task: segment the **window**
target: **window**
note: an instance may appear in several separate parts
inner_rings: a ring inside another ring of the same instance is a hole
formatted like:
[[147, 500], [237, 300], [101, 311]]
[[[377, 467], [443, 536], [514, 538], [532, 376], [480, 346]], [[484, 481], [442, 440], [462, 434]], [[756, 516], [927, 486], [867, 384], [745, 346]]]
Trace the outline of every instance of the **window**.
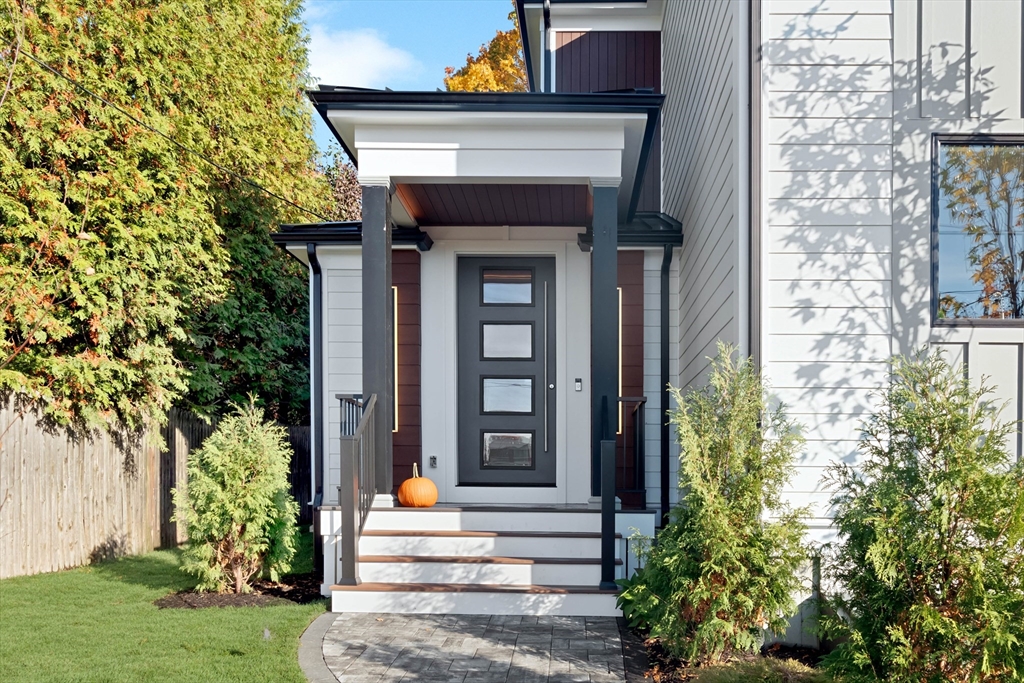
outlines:
[[933, 306], [936, 322], [963, 320], [1007, 322], [1024, 320], [1024, 138], [982, 138], [962, 136], [937, 136], [933, 162]]
[[484, 268], [482, 274], [482, 305], [533, 305], [533, 269]]

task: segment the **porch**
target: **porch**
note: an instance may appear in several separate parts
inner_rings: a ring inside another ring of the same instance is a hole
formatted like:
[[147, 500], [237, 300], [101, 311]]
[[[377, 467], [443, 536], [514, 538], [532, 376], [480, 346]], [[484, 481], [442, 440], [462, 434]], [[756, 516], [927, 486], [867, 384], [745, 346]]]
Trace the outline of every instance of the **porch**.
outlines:
[[[613, 579], [630, 571], [629, 526], [653, 534], [656, 515], [646, 510], [645, 430], [667, 406], [661, 391], [645, 394], [643, 280], [651, 263], [668, 264], [681, 239], [681, 226], [659, 214], [637, 212], [662, 97], [648, 92], [589, 94], [397, 93], [327, 88], [310, 96], [357, 165], [363, 190], [363, 223], [284, 227], [275, 239], [310, 266], [312, 296], [314, 441], [321, 446], [316, 465], [326, 587], [350, 609], [362, 600], [366, 609], [412, 611], [424, 609], [536, 609], [538, 613], [586, 613], [613, 604]], [[629, 357], [638, 359], [639, 387], [626, 393], [623, 382], [623, 288], [618, 279], [624, 248], [638, 250], [640, 337]], [[439, 488], [441, 505], [428, 511], [397, 509], [392, 495], [409, 457]], [[417, 307], [413, 316], [402, 299], [408, 262], [415, 262]], [[402, 433], [415, 425], [419, 441], [410, 449]], [[637, 512], [615, 511], [623, 503]], [[415, 318], [415, 332], [402, 328]]]

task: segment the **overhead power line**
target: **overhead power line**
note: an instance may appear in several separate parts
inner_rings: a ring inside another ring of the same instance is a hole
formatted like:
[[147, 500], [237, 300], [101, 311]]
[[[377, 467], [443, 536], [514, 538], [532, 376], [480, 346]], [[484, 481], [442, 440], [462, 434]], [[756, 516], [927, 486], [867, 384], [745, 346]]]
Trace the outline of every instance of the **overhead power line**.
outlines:
[[180, 143], [161, 131], [151, 126], [133, 115], [120, 106], [108, 100], [45, 62], [22, 50], [22, 55], [51, 73], [69, 82], [78, 90], [112, 108], [145, 129], [163, 138], [180, 149], [201, 159], [212, 166], [251, 187], [290, 206], [324, 221], [329, 221], [330, 219], [316, 212], [306, 208], [266, 188], [238, 173], [216, 162], [200, 152]]

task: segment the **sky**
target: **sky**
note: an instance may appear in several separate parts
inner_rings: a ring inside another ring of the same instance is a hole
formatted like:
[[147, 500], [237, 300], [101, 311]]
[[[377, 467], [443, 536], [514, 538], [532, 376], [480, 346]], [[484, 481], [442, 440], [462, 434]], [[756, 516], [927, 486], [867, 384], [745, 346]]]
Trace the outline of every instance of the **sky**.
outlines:
[[[512, 8], [511, 0], [305, 0], [304, 17], [310, 37], [309, 49], [311, 75], [323, 84], [406, 90], [432, 90], [443, 87], [444, 67], [449, 66], [462, 67], [468, 53], [476, 54], [481, 44], [488, 42], [498, 30], [506, 30], [512, 26], [506, 17]], [[322, 151], [333, 137], [319, 116], [315, 116], [315, 140]]]

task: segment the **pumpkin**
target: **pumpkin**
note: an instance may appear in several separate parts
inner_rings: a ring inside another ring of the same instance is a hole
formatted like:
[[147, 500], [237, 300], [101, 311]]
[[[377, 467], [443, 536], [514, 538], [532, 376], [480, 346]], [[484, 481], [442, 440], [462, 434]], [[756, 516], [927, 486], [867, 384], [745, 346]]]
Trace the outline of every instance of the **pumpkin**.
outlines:
[[434, 483], [430, 479], [419, 476], [417, 464], [413, 463], [413, 477], [406, 480], [400, 485], [397, 495], [402, 506], [409, 507], [432, 507], [438, 500], [438, 491]]

